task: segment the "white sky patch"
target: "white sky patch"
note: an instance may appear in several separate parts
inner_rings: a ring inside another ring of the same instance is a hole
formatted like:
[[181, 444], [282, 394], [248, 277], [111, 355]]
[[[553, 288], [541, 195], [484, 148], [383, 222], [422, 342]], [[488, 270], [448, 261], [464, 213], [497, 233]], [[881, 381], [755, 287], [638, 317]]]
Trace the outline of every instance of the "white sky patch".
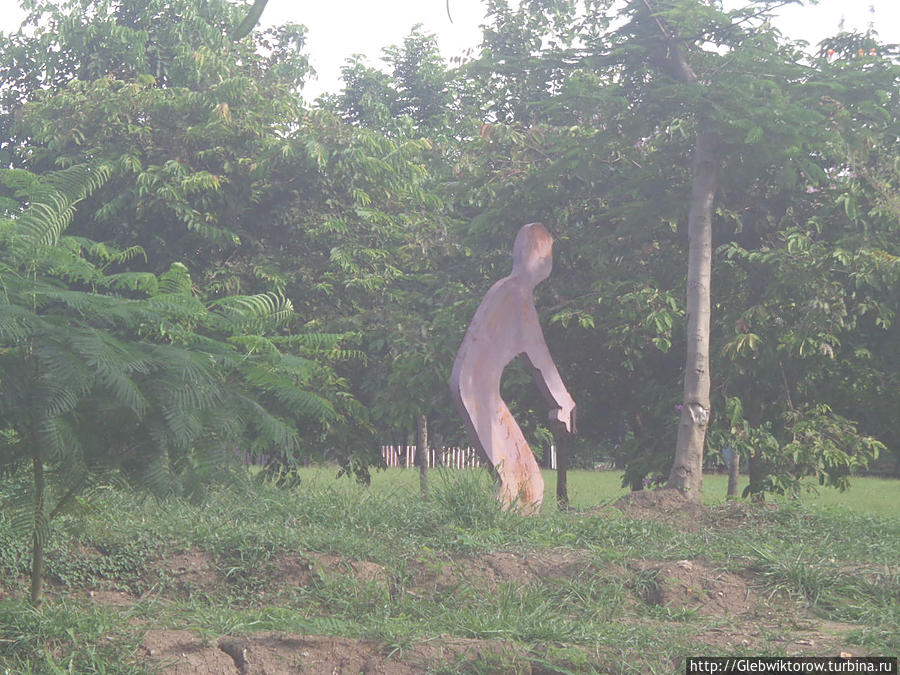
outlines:
[[[294, 22], [305, 25], [308, 30], [307, 54], [319, 77], [307, 85], [304, 94], [309, 101], [325, 92], [340, 90], [340, 69], [353, 54], [363, 54], [376, 66], [381, 64], [382, 48], [402, 42], [416, 24], [422, 24], [425, 31], [436, 35], [443, 56], [447, 59], [465, 55], [466, 50], [474, 49], [480, 42], [485, 7], [481, 0], [449, 0], [449, 17], [447, 0], [389, 0], [385, 3], [366, 0], [333, 0], [329, 2], [310, 2], [306, 0], [270, 0], [260, 22], [265, 26]], [[872, 26], [884, 42], [900, 43], [900, 0], [822, 0], [816, 4], [804, 6], [792, 5], [779, 10], [776, 24], [787, 37], [805, 40], [814, 47], [819, 41], [842, 30], [863, 32]], [[7, 33], [16, 31], [24, 16], [16, 0], [1, 0], [0, 31]], [[727, 6], [739, 4], [729, 0]]]

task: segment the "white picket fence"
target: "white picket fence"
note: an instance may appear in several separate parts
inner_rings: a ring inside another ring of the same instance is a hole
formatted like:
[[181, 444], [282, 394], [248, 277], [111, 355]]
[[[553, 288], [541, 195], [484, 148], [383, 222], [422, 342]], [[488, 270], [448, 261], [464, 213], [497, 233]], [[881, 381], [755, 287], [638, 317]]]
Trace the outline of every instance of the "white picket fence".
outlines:
[[[428, 448], [428, 467], [435, 467], [439, 466], [458, 469], [480, 467], [481, 462], [475, 449], [471, 447], [443, 447], [439, 448]], [[403, 445], [399, 446], [382, 445], [381, 452], [387, 467], [415, 467], [417, 447], [413, 445]]]

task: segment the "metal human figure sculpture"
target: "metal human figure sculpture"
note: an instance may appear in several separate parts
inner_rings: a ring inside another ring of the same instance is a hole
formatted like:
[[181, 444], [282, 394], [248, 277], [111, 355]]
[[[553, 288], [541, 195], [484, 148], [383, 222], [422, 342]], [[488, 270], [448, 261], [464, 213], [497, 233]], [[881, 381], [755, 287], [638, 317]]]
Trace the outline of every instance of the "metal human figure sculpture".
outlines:
[[540, 470], [522, 432], [500, 394], [500, 380], [504, 368], [515, 356], [524, 355], [545, 398], [551, 406], [550, 420], [571, 433], [575, 433], [575, 403], [566, 388], [553, 361], [543, 336], [533, 298], [534, 287], [550, 275], [552, 267], [552, 237], [543, 224], [533, 223], [521, 227], [514, 243], [512, 272], [489, 289], [476, 312], [461, 344], [451, 375], [451, 390], [467, 425], [469, 433], [477, 448], [495, 470], [499, 479], [498, 494], [505, 507], [517, 507], [528, 513], [537, 513], [543, 500], [544, 483]]

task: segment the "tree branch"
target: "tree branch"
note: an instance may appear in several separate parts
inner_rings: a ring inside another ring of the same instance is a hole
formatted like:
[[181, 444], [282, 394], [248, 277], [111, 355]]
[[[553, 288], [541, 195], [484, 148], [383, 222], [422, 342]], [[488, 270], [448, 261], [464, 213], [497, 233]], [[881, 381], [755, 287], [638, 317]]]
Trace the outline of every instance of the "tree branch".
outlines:
[[81, 491], [85, 482], [85, 478], [83, 475], [82, 478], [65, 493], [60, 499], [57, 504], [48, 516], [47, 521], [50, 522], [64, 510], [74, 499]]
[[667, 49], [667, 59], [674, 71], [674, 75], [683, 82], [688, 83], [693, 83], [698, 81], [698, 77], [684, 58], [677, 43], [678, 37], [677, 32], [667, 30], [666, 26], [656, 14], [648, 0], [641, 0], [647, 8], [657, 25], [664, 38]]
[[268, 0], [255, 0], [253, 5], [244, 19], [232, 33], [231, 36], [232, 40], [236, 42], [241, 40], [251, 32], [258, 22], [267, 4]]

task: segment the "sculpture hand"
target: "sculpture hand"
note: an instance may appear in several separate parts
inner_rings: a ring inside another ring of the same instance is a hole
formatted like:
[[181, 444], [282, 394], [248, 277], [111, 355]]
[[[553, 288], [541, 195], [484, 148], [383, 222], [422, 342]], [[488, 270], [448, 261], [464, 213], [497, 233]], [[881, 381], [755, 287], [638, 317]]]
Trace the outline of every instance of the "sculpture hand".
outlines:
[[575, 413], [576, 407], [574, 401], [572, 401], [564, 407], [551, 410], [549, 416], [551, 422], [556, 422], [562, 425], [569, 433], [576, 434], [576, 417]]

